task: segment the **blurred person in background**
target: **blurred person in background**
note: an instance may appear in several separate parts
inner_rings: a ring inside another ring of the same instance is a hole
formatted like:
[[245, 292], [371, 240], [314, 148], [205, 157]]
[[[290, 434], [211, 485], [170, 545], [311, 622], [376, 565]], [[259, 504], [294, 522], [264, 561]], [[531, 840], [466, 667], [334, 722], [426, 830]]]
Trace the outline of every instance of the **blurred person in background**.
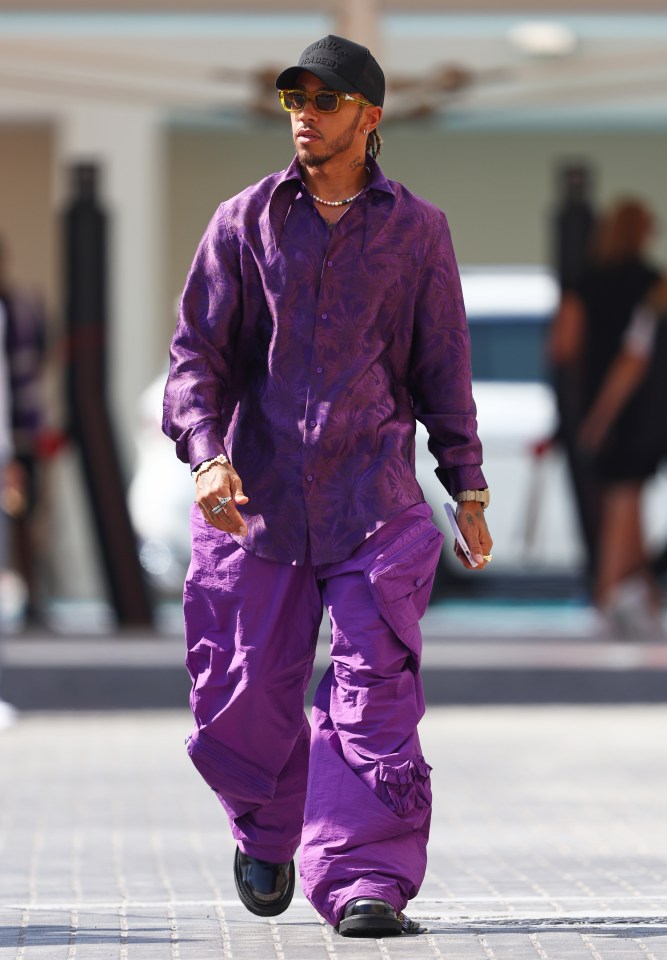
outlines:
[[[5, 574], [7, 562], [7, 516], [12, 514], [23, 501], [24, 493], [24, 471], [14, 458], [11, 431], [9, 363], [6, 350], [0, 348], [0, 497], [1, 501], [0, 518], [0, 578]], [[13, 724], [16, 718], [15, 707], [0, 698], [0, 730]], [[7, 311], [0, 297], [0, 344], [4, 343], [7, 324]], [[2, 667], [2, 634], [4, 630], [4, 624], [0, 617], [0, 679]], [[0, 596], [1, 600], [4, 579], [0, 579]], [[3, 607], [0, 602], [0, 615]]]
[[[649, 462], [659, 463], [667, 457], [667, 418], [663, 415], [667, 407], [667, 279], [665, 275], [653, 288], [634, 313], [617, 355], [582, 425], [580, 439], [583, 449], [595, 452], [601, 448], [612, 426], [641, 386], [646, 403], [646, 422], [642, 427]], [[658, 573], [665, 571], [665, 550], [651, 561], [651, 568]]]
[[601, 628], [621, 637], [651, 634], [660, 629], [660, 592], [649, 566], [641, 522], [641, 494], [645, 483], [656, 471], [659, 461], [654, 435], [656, 427], [647, 384], [641, 385], [601, 430], [597, 402], [608, 375], [624, 343], [638, 343], [642, 336], [637, 326], [630, 324], [636, 309], [660, 280], [660, 272], [646, 259], [646, 250], [655, 228], [654, 216], [642, 201], [631, 197], [618, 200], [601, 219], [595, 236], [590, 261], [573, 290], [564, 293], [551, 341], [552, 356], [577, 368], [583, 404], [583, 424], [579, 443], [589, 451], [600, 494], [600, 524], [594, 583], [594, 602], [601, 616]]
[[45, 311], [40, 297], [34, 293], [20, 288], [10, 280], [8, 248], [0, 236], [0, 299], [5, 311], [5, 331], [3, 336], [9, 381], [10, 417], [13, 451], [13, 471], [22, 473], [21, 492], [13, 494], [6, 506], [10, 519], [8, 553], [27, 590], [27, 603], [26, 616], [28, 620], [40, 620], [36, 578], [36, 535], [34, 517], [39, 495], [39, 467], [38, 444], [43, 422], [43, 383], [46, 337]]
[[[220, 206], [200, 244], [184, 290], [165, 395], [164, 428], [195, 475], [191, 563], [185, 583], [184, 604], [195, 730], [188, 740], [189, 755], [228, 813], [237, 848], [233, 867], [237, 891], [248, 911], [274, 917], [288, 908], [294, 889], [294, 855], [299, 843], [302, 889], [317, 911], [344, 936], [389, 936], [421, 932], [402, 912], [423, 881], [431, 810], [430, 769], [422, 753], [416, 728], [425, 708], [420, 676], [421, 638], [418, 623], [428, 600], [443, 541], [414, 474], [415, 417], [426, 425], [440, 481], [458, 503], [457, 516], [479, 570], [487, 567], [492, 544], [483, 512], [488, 501], [471, 387], [470, 343], [456, 261], [444, 213], [384, 176], [377, 162], [385, 75], [366, 47], [331, 35], [311, 45], [276, 81], [284, 109], [289, 113], [296, 156], [287, 170], [271, 175]], [[324, 603], [331, 621], [331, 664], [317, 690], [310, 731], [303, 700], [312, 668]]]

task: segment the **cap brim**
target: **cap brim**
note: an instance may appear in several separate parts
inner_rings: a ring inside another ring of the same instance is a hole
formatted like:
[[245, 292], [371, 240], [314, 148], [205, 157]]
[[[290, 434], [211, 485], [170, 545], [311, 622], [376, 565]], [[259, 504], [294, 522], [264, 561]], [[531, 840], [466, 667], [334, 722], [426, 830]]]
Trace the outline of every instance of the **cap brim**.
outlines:
[[347, 82], [333, 72], [321, 67], [308, 65], [308, 67], [297, 66], [285, 69], [279, 76], [276, 81], [276, 89], [288, 89], [294, 86], [300, 74], [304, 72], [308, 72], [316, 76], [330, 89], [350, 93], [358, 92], [356, 87]]

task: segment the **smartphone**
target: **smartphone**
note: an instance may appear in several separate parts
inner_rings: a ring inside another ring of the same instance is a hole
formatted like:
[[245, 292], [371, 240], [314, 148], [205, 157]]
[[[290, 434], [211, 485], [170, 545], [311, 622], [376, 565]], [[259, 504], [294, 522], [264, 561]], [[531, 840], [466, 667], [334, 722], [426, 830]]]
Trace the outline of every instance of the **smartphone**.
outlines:
[[445, 503], [444, 507], [455, 537], [466, 558], [472, 567], [476, 567], [479, 565], [474, 559], [467, 543], [461, 531], [457, 522], [455, 512], [450, 503]]

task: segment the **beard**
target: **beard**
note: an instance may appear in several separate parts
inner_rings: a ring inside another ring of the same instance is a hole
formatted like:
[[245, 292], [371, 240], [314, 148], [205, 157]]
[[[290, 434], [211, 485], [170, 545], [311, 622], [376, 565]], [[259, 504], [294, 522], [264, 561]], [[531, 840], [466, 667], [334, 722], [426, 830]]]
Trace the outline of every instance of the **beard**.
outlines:
[[314, 155], [309, 148], [295, 143], [297, 156], [300, 163], [309, 167], [320, 167], [337, 155], [346, 151], [352, 144], [355, 136], [363, 108], [358, 107], [354, 118], [346, 129], [333, 140], [329, 141], [323, 140], [318, 143], [325, 151]]

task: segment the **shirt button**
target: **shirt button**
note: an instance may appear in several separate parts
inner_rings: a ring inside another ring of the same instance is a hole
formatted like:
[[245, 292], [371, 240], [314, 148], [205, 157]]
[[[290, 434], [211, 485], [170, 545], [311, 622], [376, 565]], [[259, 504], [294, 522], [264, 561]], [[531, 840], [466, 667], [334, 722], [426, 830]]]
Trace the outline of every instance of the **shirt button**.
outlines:
[[327, 313], [323, 313], [321, 316], [321, 319], [326, 320], [328, 319], [328, 315]]
[[329, 260], [327, 263], [328, 268], [333, 266], [333, 261]]
[[311, 474], [307, 475], [306, 479], [308, 482], [312, 482], [313, 478], [313, 475], [309, 475]]
[[423, 585], [423, 578], [420, 577], [415, 580], [415, 586], [419, 587]]
[[316, 369], [316, 371], [319, 375], [320, 374], [323, 372], [323, 368], [320, 366], [319, 365]]
[[314, 427], [318, 424], [317, 423], [315, 420], [311, 420], [310, 422], [310, 426], [313, 427]]

